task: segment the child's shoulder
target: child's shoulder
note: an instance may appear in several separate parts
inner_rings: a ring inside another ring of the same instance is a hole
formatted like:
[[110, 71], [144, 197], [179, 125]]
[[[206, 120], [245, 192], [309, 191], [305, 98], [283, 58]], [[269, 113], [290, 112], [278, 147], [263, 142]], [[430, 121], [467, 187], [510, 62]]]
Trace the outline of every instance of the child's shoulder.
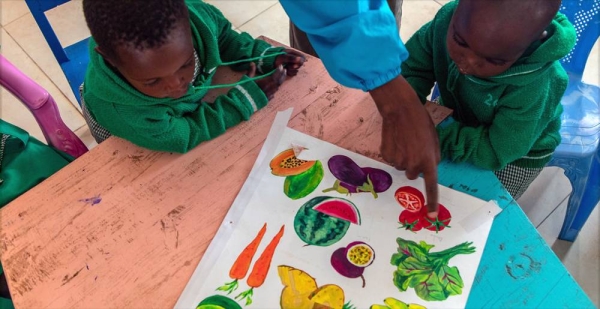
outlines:
[[223, 18], [223, 14], [214, 6], [210, 4], [200, 0], [185, 0], [186, 4], [188, 8], [194, 10], [203, 15], [207, 14], [212, 15], [217, 15]]
[[451, 18], [458, 4], [458, 1], [452, 1], [444, 5], [439, 9], [434, 18], [435, 19], [444, 18], [442, 19]]

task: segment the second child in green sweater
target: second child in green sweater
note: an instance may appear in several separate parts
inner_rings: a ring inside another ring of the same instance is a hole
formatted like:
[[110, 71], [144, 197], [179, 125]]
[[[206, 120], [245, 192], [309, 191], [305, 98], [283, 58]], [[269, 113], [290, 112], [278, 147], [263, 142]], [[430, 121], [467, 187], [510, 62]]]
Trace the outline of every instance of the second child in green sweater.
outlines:
[[576, 36], [575, 30], [564, 15], [557, 13], [560, 5], [560, 0], [459, 0], [448, 4], [441, 8], [433, 20], [422, 27], [406, 44], [410, 57], [402, 65], [402, 73], [424, 102], [436, 81], [440, 92], [439, 103], [454, 110], [452, 119], [437, 126], [441, 151], [444, 157], [456, 162], [469, 162], [479, 167], [494, 171], [501, 182], [514, 198], [518, 199], [549, 161], [560, 140], [560, 116], [562, 112], [561, 99], [567, 85], [568, 77], [558, 60], [565, 56], [574, 45]]
[[[154, 0], [134, 1], [112, 0], [83, 0], [83, 8], [85, 17], [92, 36], [90, 43], [90, 60], [82, 91], [82, 108], [93, 135], [99, 143], [111, 134], [123, 138], [143, 147], [154, 150], [185, 153], [200, 143], [218, 136], [229, 128], [249, 118], [253, 113], [267, 104], [287, 75], [295, 76], [305, 60], [299, 52], [274, 47], [264, 41], [253, 39], [249, 34], [236, 32], [229, 21], [214, 7], [199, 0]], [[214, 86], [211, 82], [217, 67], [229, 64], [234, 70], [249, 72], [227, 93], [220, 96], [212, 103], [202, 101], [208, 90]]]

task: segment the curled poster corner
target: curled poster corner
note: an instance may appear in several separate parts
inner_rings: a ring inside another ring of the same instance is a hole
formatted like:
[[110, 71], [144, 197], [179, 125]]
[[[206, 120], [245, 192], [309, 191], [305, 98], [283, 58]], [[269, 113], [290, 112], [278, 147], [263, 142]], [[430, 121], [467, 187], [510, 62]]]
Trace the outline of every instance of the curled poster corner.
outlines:
[[291, 146], [292, 150], [293, 150], [296, 157], [299, 158], [299, 157], [302, 152], [302, 151], [307, 150], [307, 148], [303, 146], [295, 144], [292, 143]]
[[291, 148], [292, 148], [297, 159], [304, 160], [313, 160], [315, 159], [315, 155], [313, 151], [309, 148], [299, 143], [291, 143]]
[[460, 225], [469, 233], [480, 227], [483, 223], [491, 221], [503, 210], [497, 205], [499, 204], [494, 200], [492, 200], [459, 222]]

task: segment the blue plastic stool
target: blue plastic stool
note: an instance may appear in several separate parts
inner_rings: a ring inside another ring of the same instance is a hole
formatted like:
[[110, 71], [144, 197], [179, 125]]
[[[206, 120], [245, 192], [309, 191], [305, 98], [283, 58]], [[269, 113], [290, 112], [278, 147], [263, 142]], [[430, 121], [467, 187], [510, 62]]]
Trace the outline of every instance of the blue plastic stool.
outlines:
[[583, 83], [581, 79], [590, 51], [600, 35], [600, 0], [563, 0], [561, 10], [574, 25], [577, 32], [577, 43], [571, 52], [560, 61], [569, 75], [569, 84], [561, 102], [564, 109], [561, 119], [562, 123], [561, 133], [562, 141], [556, 150], [551, 161], [548, 165], [561, 167], [571, 183], [573, 189], [568, 202], [567, 211], [561, 231], [558, 239], [574, 241], [591, 213], [600, 200], [600, 123], [600, 87]]
[[70, 0], [25, 0], [36, 22], [53, 53], [67, 79], [72, 90], [79, 104], [81, 105], [79, 90], [79, 86], [83, 83], [87, 66], [89, 62], [89, 37], [65, 48], [62, 47], [45, 14], [45, 12], [69, 1]]

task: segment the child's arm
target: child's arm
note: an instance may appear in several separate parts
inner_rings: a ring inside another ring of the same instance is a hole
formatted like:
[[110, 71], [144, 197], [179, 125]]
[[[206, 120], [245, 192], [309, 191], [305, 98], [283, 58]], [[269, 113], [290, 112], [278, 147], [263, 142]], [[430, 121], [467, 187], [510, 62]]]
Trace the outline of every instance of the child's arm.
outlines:
[[[139, 106], [141, 107], [117, 104], [111, 104], [112, 112], [102, 114], [120, 118], [120, 121], [112, 120], [106, 124], [116, 124], [112, 127], [106, 127], [112, 134], [130, 141], [137, 145], [153, 150], [184, 153], [190, 150], [202, 142], [212, 139], [223, 133], [229, 128], [249, 119], [252, 114], [267, 104], [267, 98], [255, 82], [251, 81], [240, 84], [233, 88], [226, 94], [217, 97], [214, 103], [189, 103], [189, 113], [175, 114], [174, 110], [168, 105]], [[244, 76], [241, 81], [248, 80], [248, 76]]]
[[406, 43], [406, 47], [409, 53], [408, 59], [402, 63], [401, 69], [401, 73], [413, 88], [423, 103], [425, 103], [426, 98], [430, 93], [436, 80], [434, 75], [432, 42], [433, 38], [434, 22], [429, 22], [419, 29]]
[[[532, 89], [545, 89], [549, 87], [537, 81], [518, 90], [506, 89], [504, 95], [499, 99], [497, 111], [491, 124], [474, 127], [468, 126], [456, 121], [446, 126], [442, 125], [438, 127], [441, 152], [445, 157], [457, 162], [469, 162], [479, 167], [491, 170], [500, 170], [510, 163], [527, 155], [541, 135], [548, 126], [549, 122], [556, 118], [562, 109], [556, 107], [560, 100], [561, 84], [553, 85], [559, 90], [540, 93], [536, 95], [536, 99], [532, 101], [530, 94], [525, 101], [523, 93]], [[560, 143], [560, 135], [556, 134], [553, 136], [549, 136], [546, 141], [548, 149], [552, 149]]]

